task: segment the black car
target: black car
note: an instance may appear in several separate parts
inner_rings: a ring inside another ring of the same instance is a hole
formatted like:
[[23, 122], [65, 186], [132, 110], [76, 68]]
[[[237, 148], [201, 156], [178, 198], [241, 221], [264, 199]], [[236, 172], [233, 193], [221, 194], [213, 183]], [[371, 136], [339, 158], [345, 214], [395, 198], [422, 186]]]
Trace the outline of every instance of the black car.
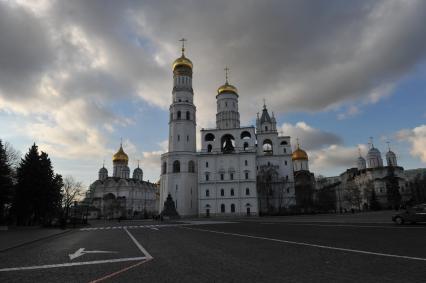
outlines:
[[426, 204], [419, 204], [407, 209], [405, 212], [399, 213], [395, 215], [392, 217], [392, 221], [393, 221], [398, 224], [411, 223], [422, 222], [426, 222]]

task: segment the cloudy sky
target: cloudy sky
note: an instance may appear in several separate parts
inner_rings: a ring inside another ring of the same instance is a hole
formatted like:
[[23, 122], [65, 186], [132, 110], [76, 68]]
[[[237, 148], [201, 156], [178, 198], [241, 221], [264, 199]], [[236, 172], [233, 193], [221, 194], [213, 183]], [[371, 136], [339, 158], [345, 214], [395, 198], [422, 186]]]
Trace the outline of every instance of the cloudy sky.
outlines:
[[242, 124], [251, 126], [265, 99], [269, 110], [274, 111], [282, 134], [300, 138], [301, 146], [308, 151], [311, 169], [317, 174], [333, 175], [353, 166], [360, 147], [363, 154], [367, 152], [369, 136], [374, 137], [374, 145], [385, 153], [389, 140], [403, 167], [408, 168], [426, 167], [426, 1], [403, 0], [347, 1], [247, 1], [68, 1], [30, 0], [8, 1], [0, 0], [0, 138], [10, 143], [24, 154], [34, 141], [50, 155], [58, 173], [73, 176], [87, 185], [97, 178], [97, 172], [104, 160], [107, 168], [112, 172], [112, 154], [118, 149], [121, 137], [133, 170], [139, 159], [147, 180], [156, 181], [159, 177], [159, 157], [167, 146], [168, 126], [168, 108], [171, 101], [172, 77], [171, 64], [180, 54], [179, 38], [188, 38], [186, 55], [194, 62], [194, 88], [199, 128], [213, 127], [215, 123], [215, 91], [224, 81], [223, 67], [230, 66], [230, 82], [239, 88]]

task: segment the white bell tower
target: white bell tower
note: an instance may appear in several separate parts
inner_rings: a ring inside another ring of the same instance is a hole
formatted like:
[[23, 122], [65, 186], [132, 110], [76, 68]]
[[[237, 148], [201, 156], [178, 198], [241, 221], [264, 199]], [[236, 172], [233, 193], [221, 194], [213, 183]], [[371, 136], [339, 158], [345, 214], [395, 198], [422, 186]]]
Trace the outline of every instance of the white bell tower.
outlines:
[[196, 215], [198, 206], [196, 162], [196, 108], [193, 102], [192, 75], [193, 63], [184, 55], [185, 49], [184, 44], [187, 39], [181, 39], [182, 45], [182, 55], [173, 62], [173, 81], [172, 102], [169, 109], [169, 137], [168, 152], [161, 156], [162, 169], [160, 182], [160, 212], [162, 211], [164, 203], [169, 193], [175, 203], [176, 209], [180, 216], [191, 216]]

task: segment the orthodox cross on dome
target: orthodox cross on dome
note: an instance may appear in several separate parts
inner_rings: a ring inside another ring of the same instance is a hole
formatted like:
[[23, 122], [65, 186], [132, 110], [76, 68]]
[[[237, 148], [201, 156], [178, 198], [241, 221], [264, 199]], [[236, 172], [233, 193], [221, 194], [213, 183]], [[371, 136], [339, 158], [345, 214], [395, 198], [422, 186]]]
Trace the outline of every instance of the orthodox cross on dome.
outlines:
[[361, 149], [358, 145], [358, 151], [360, 158], [361, 156]]
[[297, 148], [300, 148], [299, 139], [297, 136], [296, 139]]
[[229, 70], [230, 70], [227, 66], [223, 69], [225, 70], [225, 74], [226, 84], [228, 84]]
[[183, 57], [184, 56], [185, 46], [185, 41], [187, 41], [187, 39], [183, 38], [182, 39], [178, 40], [182, 42], [182, 50], [181, 48], [182, 52]]
[[386, 142], [388, 147], [388, 151], [391, 151], [390, 146], [390, 142], [388, 141]]
[[105, 168], [105, 159], [103, 159], [103, 168]]
[[139, 159], [137, 160], [138, 168], [139, 168], [140, 159], [139, 161]]
[[266, 109], [266, 100], [267, 99], [263, 98], [263, 108]]

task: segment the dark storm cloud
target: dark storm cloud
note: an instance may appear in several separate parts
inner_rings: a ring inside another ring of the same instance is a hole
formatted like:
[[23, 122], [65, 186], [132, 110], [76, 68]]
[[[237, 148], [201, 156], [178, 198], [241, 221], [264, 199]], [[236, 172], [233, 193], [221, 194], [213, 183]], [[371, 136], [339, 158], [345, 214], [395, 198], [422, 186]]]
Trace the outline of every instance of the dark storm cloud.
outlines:
[[[194, 62], [194, 91], [199, 125], [205, 127], [214, 122], [215, 91], [224, 82], [223, 67], [231, 66], [230, 81], [238, 87], [240, 94], [240, 108], [243, 122], [251, 120], [261, 106], [262, 98], [266, 98], [271, 110], [277, 114], [290, 111], [320, 111], [352, 102], [377, 101], [382, 96], [390, 93], [399, 80], [426, 58], [426, 1], [344, 1], [338, 0], [316, 1], [187, 1], [49, 1], [41, 11], [34, 13], [24, 5], [0, 1], [0, 108], [32, 112], [54, 113], [48, 119], [58, 127], [53, 130], [72, 132], [105, 123], [112, 132], [114, 123], [123, 123], [121, 117], [115, 117], [108, 108], [117, 101], [139, 97], [151, 104], [166, 109], [171, 101], [171, 63], [179, 54], [179, 38], [188, 37], [187, 55]], [[77, 116], [79, 128], [70, 130], [61, 112], [73, 111], [68, 105], [75, 105], [80, 109], [89, 109], [87, 115]], [[338, 137], [328, 136], [318, 139], [320, 145], [342, 144]], [[39, 108], [28, 102], [30, 97], [39, 103]], [[57, 143], [67, 135], [58, 135]], [[98, 139], [103, 140], [102, 133], [96, 134]], [[311, 148], [320, 147], [312, 143]]]
[[296, 139], [298, 139], [301, 147], [307, 150], [315, 150], [323, 148], [326, 146], [335, 145], [341, 145], [343, 142], [342, 138], [333, 133], [320, 130], [312, 127], [303, 122], [299, 122], [294, 125], [285, 123], [281, 126], [281, 130], [284, 135], [287, 135], [293, 138], [292, 143], [295, 147], [296, 143]]
[[50, 39], [45, 26], [30, 13], [6, 2], [0, 1], [0, 96], [2, 92], [10, 99], [15, 99], [17, 95], [26, 97], [35, 94], [34, 88], [35, 84], [39, 81], [44, 71], [50, 66], [54, 59]]
[[426, 52], [426, 34], [423, 29], [426, 24], [426, 2], [422, 1], [326, 1], [207, 1], [203, 2], [193, 1], [147, 2], [139, 11], [149, 25], [152, 33], [168, 42], [177, 35], [184, 35], [190, 39], [190, 52], [196, 66], [198, 75], [203, 82], [214, 77], [219, 83], [223, 66], [230, 65], [232, 70], [231, 80], [236, 83], [243, 94], [241, 101], [243, 108], [250, 109], [254, 101], [260, 102], [262, 97], [269, 97], [275, 105], [284, 110], [306, 110], [317, 111], [347, 101], [366, 98], [370, 95], [384, 95], [380, 91], [389, 90], [385, 86], [396, 81], [420, 61], [424, 59]]

